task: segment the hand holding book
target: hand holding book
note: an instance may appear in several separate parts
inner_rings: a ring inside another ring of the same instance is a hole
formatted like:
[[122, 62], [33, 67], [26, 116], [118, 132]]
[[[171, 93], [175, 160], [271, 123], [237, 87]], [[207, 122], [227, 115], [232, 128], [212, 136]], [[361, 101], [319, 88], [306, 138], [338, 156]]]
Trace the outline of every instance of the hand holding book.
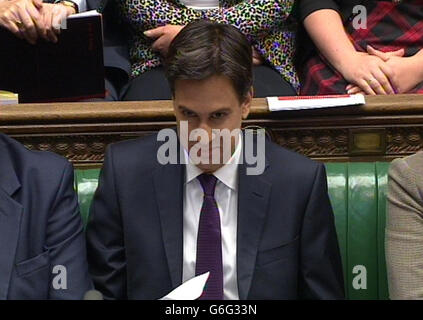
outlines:
[[71, 15], [76, 13], [75, 8], [65, 5], [59, 3], [55, 4], [45, 3], [41, 9], [42, 21], [46, 30], [46, 35], [45, 39], [54, 43], [57, 43], [58, 39], [58, 35], [60, 34], [60, 27], [64, 19]]
[[60, 32], [60, 26], [62, 21], [72, 14], [76, 13], [75, 8], [59, 3], [57, 4], [43, 3], [42, 0], [9, 0], [0, 2], [0, 27], [7, 29], [17, 37], [25, 40], [32, 44], [36, 43], [38, 39], [42, 38], [48, 41], [57, 42], [57, 36]]
[[[24, 40], [20, 40], [7, 30], [0, 28], [0, 43], [7, 43], [0, 49], [0, 90], [6, 90], [19, 94], [19, 103], [63, 101], [77, 101], [96, 97], [100, 98], [104, 97], [104, 71], [101, 15], [94, 10], [81, 13], [70, 15], [63, 24], [57, 44], [41, 39], [34, 46]], [[7, 2], [16, 0], [6, 0]]]

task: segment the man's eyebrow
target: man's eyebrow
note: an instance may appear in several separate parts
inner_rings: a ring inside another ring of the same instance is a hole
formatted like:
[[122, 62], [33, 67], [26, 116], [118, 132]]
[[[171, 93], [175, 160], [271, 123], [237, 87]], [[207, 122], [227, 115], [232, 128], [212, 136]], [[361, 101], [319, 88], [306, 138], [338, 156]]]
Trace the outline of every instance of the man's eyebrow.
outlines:
[[182, 105], [178, 105], [178, 109], [182, 111], [188, 111], [194, 113], [195, 113], [195, 112], [186, 107]]
[[[223, 107], [208, 113], [211, 114], [223, 112], [231, 112], [231, 108], [229, 107]], [[197, 114], [196, 112], [182, 105], [178, 105], [178, 109], [181, 111], [187, 111], [192, 113]]]
[[232, 109], [228, 107], [224, 107], [219, 109], [218, 109], [211, 112], [211, 113], [226, 112], [230, 112], [231, 110]]

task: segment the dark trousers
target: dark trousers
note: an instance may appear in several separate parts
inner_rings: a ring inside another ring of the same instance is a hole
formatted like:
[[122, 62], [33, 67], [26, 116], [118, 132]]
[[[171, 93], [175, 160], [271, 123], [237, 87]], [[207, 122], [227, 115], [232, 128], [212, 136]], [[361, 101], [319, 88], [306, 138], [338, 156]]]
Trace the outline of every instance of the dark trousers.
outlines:
[[[163, 67], [157, 67], [133, 79], [124, 87], [122, 89], [120, 96], [121, 100], [128, 101], [162, 100], [171, 100], [172, 98], [171, 92], [167, 80], [166, 80]], [[255, 92], [254, 96], [257, 98], [262, 98], [270, 96], [289, 96], [296, 95], [295, 91], [289, 83], [283, 79], [279, 73], [269, 66], [265, 65], [253, 67], [254, 79], [254, 88]], [[106, 86], [108, 85], [106, 81]]]
[[96, 98], [84, 100], [82, 101], [87, 102], [94, 102], [109, 101], [107, 102], [117, 101], [121, 100], [121, 94], [128, 86], [128, 78], [125, 72], [120, 69], [114, 68], [106, 68], [105, 83], [105, 87], [106, 93], [104, 98]]

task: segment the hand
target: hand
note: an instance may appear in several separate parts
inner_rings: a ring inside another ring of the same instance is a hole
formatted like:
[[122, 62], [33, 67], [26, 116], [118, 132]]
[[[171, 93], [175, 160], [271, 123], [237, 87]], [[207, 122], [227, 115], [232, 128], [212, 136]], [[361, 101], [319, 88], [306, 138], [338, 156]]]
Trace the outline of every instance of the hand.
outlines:
[[385, 60], [388, 65], [393, 70], [393, 74], [391, 78], [392, 83], [396, 88], [397, 93], [406, 93], [414, 89], [417, 85], [423, 81], [423, 75], [421, 70], [422, 63], [417, 56], [417, 55], [409, 57], [404, 57], [405, 52], [404, 49], [399, 50], [394, 52], [386, 53], [380, 51], [368, 46], [368, 52]]
[[366, 94], [372, 95], [379, 94], [393, 94], [395, 93], [389, 80], [393, 77], [393, 71], [387, 62], [376, 56], [371, 55], [367, 53], [356, 52], [350, 57], [345, 57], [344, 63], [339, 70], [343, 77], [350, 83], [359, 87]]
[[399, 57], [403, 57], [405, 53], [405, 51], [404, 49], [400, 49], [396, 51], [388, 52], [383, 52], [375, 49], [371, 46], [369, 45], [368, 44], [367, 49], [368, 54], [373, 55], [378, 57], [384, 61], [387, 62], [390, 58], [395, 56]]
[[41, 10], [42, 20], [46, 30], [46, 34], [45, 39], [52, 42], [57, 43], [62, 21], [72, 14], [76, 13], [74, 8], [60, 4], [51, 4], [45, 3]]
[[392, 56], [386, 63], [392, 68], [393, 72], [391, 79], [392, 83], [396, 88], [397, 93], [406, 93], [410, 91], [423, 81], [419, 64], [415, 62], [414, 57], [400, 57]]
[[365, 95], [366, 93], [359, 87], [357, 85], [349, 84], [346, 88], [348, 94], [360, 94]]
[[263, 57], [260, 54], [253, 46], [252, 49], [252, 53], [253, 61], [253, 65], [258, 66], [258, 65], [262, 65], [264, 61]]
[[[405, 54], [405, 50], [401, 49], [396, 51], [388, 52], [383, 52], [375, 49], [369, 45], [368, 44], [367, 49], [368, 54], [379, 57], [381, 59], [386, 62], [391, 58], [394, 57], [401, 57]], [[353, 84], [349, 84], [346, 88], [347, 92], [350, 94], [367, 94], [358, 86]], [[394, 93], [398, 93], [398, 90], [394, 84], [393, 85], [392, 79], [389, 79], [392, 87], [394, 91]], [[393, 72], [395, 71], [394, 69]]]
[[177, 25], [167, 25], [153, 29], [148, 30], [144, 32], [145, 36], [150, 37], [148, 38], [156, 39], [152, 45], [152, 50], [159, 51], [162, 56], [166, 56], [171, 42], [176, 36], [183, 28], [185, 26]]
[[0, 2], [0, 26], [4, 27], [21, 39], [26, 39], [30, 44], [35, 44], [39, 36], [45, 36], [46, 32], [44, 25], [42, 21], [40, 11], [44, 5], [41, 0], [9, 0]]

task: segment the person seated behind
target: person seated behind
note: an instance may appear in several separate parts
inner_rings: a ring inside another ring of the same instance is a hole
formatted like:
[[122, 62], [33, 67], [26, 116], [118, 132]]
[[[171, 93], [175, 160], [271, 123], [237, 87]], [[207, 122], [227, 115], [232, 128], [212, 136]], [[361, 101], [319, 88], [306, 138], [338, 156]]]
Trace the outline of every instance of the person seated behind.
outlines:
[[[343, 272], [332, 210], [328, 195], [326, 176], [324, 165], [276, 145], [258, 134], [255, 142], [253, 133], [241, 132], [242, 120], [248, 117], [253, 95], [252, 51], [250, 43], [239, 30], [230, 25], [199, 20], [184, 27], [172, 41], [166, 61], [166, 74], [172, 94], [178, 135], [172, 128], [151, 136], [109, 145], [93, 200], [86, 232], [90, 272], [97, 290], [101, 291], [106, 299], [159, 299], [186, 280], [210, 270], [210, 276], [201, 299], [336, 299], [344, 297]], [[166, 163], [165, 134], [173, 135], [168, 156], [184, 160]], [[257, 161], [251, 161], [251, 150], [257, 150]]]
[[37, 40], [41, 38], [56, 43], [60, 32], [60, 25], [62, 20], [73, 14], [86, 10], [86, 0], [69, 0], [59, 1], [55, 3], [45, 3], [41, 0], [0, 0], [0, 26], [9, 30], [19, 38], [24, 39], [30, 43], [35, 44]]
[[11, 299], [82, 299], [85, 293], [93, 287], [88, 274], [84, 233], [76, 195], [73, 184], [73, 170], [71, 164], [61, 157], [48, 152], [30, 151], [16, 141], [0, 133], [0, 300]]
[[[171, 99], [171, 93], [164, 74], [162, 61], [172, 40], [188, 22], [200, 19], [207, 19], [234, 25], [246, 35], [254, 49], [254, 67], [256, 97], [287, 95], [296, 95], [299, 88], [299, 81], [293, 63], [295, 28], [290, 15], [294, 4], [294, 0], [226, 0], [222, 1], [214, 0], [186, 0], [176, 1], [170, 0], [148, 1], [110, 1], [88, 0], [89, 9], [97, 9], [104, 14], [106, 82], [110, 100], [150, 100]], [[132, 79], [127, 84], [128, 77]]]
[[299, 5], [300, 18], [312, 41], [303, 32], [301, 37], [299, 53], [302, 57], [297, 64], [301, 66], [299, 72], [302, 86], [301, 91], [302, 95], [357, 93], [370, 94], [423, 93], [423, 2], [419, 0], [391, 0], [387, 1], [339, 0], [300, 0]]
[[422, 266], [423, 260], [423, 150], [414, 155], [399, 159], [394, 160], [391, 165], [389, 171], [386, 235], [386, 256], [389, 292], [391, 299], [423, 299], [423, 270]]

